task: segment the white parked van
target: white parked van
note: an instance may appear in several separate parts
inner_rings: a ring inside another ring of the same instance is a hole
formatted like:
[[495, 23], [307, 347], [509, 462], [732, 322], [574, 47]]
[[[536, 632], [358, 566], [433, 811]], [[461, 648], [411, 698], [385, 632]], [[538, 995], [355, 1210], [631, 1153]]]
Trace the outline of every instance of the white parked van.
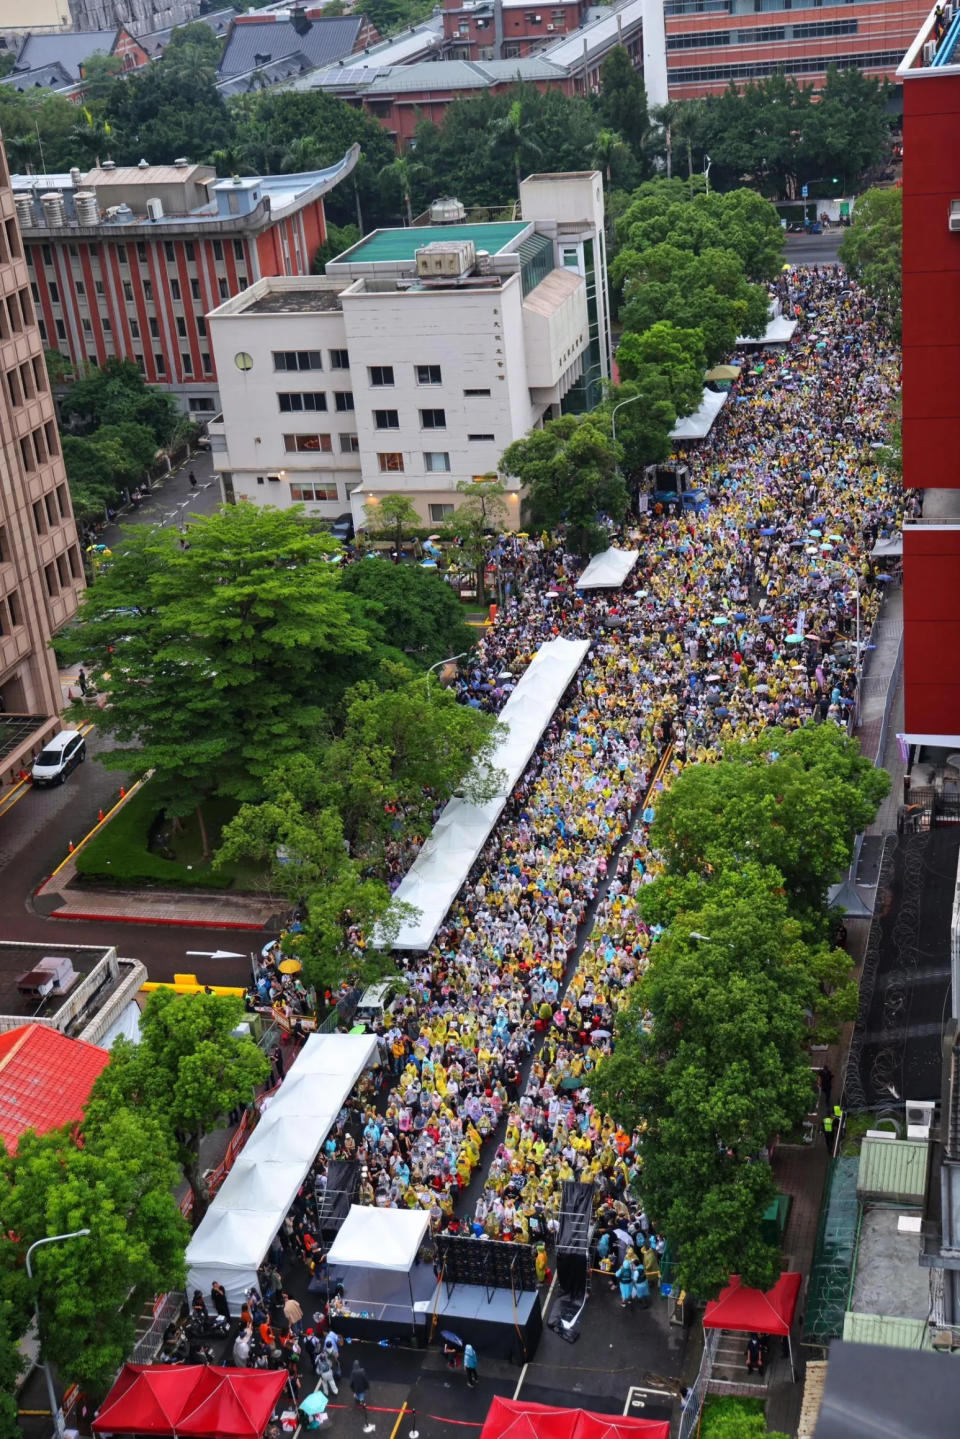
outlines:
[[33, 784], [39, 787], [63, 783], [67, 777], [86, 757], [86, 743], [81, 733], [73, 729], [68, 729], [53, 737], [37, 757], [32, 768]]

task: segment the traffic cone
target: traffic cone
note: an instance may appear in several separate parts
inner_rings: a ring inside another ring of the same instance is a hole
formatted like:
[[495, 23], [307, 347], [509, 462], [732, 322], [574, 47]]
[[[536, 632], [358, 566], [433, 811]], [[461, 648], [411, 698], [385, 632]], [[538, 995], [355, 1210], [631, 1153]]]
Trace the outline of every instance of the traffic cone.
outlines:
[[102, 822], [104, 819], [104, 812], [101, 807], [98, 811], [98, 822]]
[[71, 839], [68, 843], [70, 853], [74, 852], [74, 844]]
[[120, 799], [123, 800], [126, 796], [126, 792], [125, 788], [121, 786], [120, 791]]

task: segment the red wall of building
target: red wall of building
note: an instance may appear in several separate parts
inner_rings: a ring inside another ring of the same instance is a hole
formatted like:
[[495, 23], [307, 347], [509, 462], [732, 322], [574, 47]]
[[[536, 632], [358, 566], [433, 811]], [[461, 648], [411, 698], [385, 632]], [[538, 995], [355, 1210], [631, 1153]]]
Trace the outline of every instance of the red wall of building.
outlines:
[[960, 76], [939, 76], [934, 73], [904, 81], [903, 254], [903, 443], [904, 481], [909, 487], [960, 488], [960, 234], [948, 232], [950, 201], [960, 198]]
[[910, 735], [960, 736], [960, 529], [918, 527], [904, 531], [904, 652], [905, 730]]

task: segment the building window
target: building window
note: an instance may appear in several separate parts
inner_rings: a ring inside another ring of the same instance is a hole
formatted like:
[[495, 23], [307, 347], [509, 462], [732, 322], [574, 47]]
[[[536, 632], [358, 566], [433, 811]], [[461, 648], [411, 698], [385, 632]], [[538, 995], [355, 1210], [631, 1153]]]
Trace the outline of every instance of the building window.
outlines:
[[399, 418], [398, 411], [390, 409], [378, 409], [373, 411], [374, 417], [374, 425], [378, 430], [391, 429], [399, 429]]
[[248, 276], [242, 272], [238, 272], [237, 281], [238, 279], [238, 286], [240, 290], [247, 288], [248, 284]]
[[152, 338], [159, 338], [159, 323], [157, 317], [151, 317], [149, 320], [149, 330]]
[[123, 294], [125, 302], [132, 303], [134, 298], [132, 285], [130, 281], [123, 281]]
[[44, 568], [45, 580], [48, 596], [52, 598], [57, 597], [59, 590], [54, 563], [49, 563]]
[[71, 514], [67, 490], [67, 487], [63, 484], [57, 485], [56, 495], [61, 518], [69, 519]]
[[377, 456], [380, 472], [402, 472], [404, 469], [404, 462], [402, 453], [396, 452], [380, 452]]
[[135, 320], [130, 320], [130, 332], [132, 338], [140, 338], [140, 332], [139, 323]]
[[177, 317], [176, 323], [178, 336], [181, 338], [186, 338], [187, 332], [186, 322], [184, 317]]
[[489, 397], [492, 391], [488, 388], [468, 388], [463, 391], [464, 397]]
[[451, 467], [450, 462], [450, 457], [448, 452], [424, 452], [424, 461], [426, 472], [449, 472]]
[[85, 299], [86, 295], [85, 285], [82, 280], [76, 280], [75, 287], [78, 298]]
[[186, 241], [184, 247], [185, 259], [190, 263], [194, 262], [195, 258], [195, 248], [194, 243], [190, 241]]
[[193, 300], [198, 301], [201, 299], [201, 294], [199, 281], [196, 279], [192, 279], [190, 283], [191, 289], [191, 293]]
[[354, 397], [352, 392], [335, 392], [335, 407], [337, 412], [352, 412], [354, 409]]
[[330, 452], [332, 448], [331, 438], [329, 434], [285, 434], [283, 438], [285, 451], [289, 453]]
[[144, 299], [149, 302], [153, 302], [153, 288], [151, 280], [143, 280], [143, 291]]
[[236, 238], [233, 243], [234, 256], [238, 260], [243, 261], [245, 257], [244, 254], [244, 246], [242, 241]]
[[217, 240], [212, 241], [213, 247], [213, 254], [215, 261], [223, 261], [223, 249], [221, 241]]
[[59, 288], [56, 282], [50, 282], [49, 287], [49, 291], [51, 302], [55, 304], [60, 304], [60, 299]]
[[164, 242], [164, 251], [167, 262], [171, 263], [175, 263], [175, 249], [172, 241], [168, 240]]
[[171, 296], [174, 301], [180, 301], [182, 297], [180, 284], [177, 279], [172, 279], [170, 283], [171, 287]]
[[218, 278], [218, 291], [220, 300], [227, 300], [229, 297], [229, 289], [227, 280], [223, 278]]
[[116, 247], [116, 253], [119, 263], [124, 264], [128, 263], [126, 246], [122, 244], [118, 244]]
[[339, 501], [339, 492], [336, 484], [308, 483], [300, 483], [291, 483], [290, 488], [291, 500], [295, 502], [308, 502]]
[[467, 435], [468, 441], [483, 442], [493, 442], [495, 438], [494, 434], [478, 433]]
[[43, 508], [38, 500], [32, 504], [32, 509], [35, 531], [38, 536], [42, 536], [46, 531], [46, 525]]
[[359, 438], [357, 434], [349, 433], [340, 433], [340, 448], [342, 453], [359, 453]]
[[421, 386], [438, 385], [442, 384], [441, 373], [441, 367], [438, 365], [418, 365], [415, 367], [416, 373], [417, 384]]
[[92, 335], [92, 328], [91, 321], [87, 318], [83, 318], [81, 322], [83, 333], [88, 335]]
[[317, 350], [273, 351], [273, 361], [275, 371], [286, 372], [323, 370], [321, 352]]
[[370, 386], [394, 386], [394, 371], [392, 366], [371, 366], [368, 370]]
[[16, 628], [22, 623], [22, 619], [20, 607], [20, 601], [18, 592], [14, 591], [9, 594], [7, 598], [8, 608], [12, 627]]
[[154, 361], [157, 374], [165, 374], [166, 368], [164, 355], [160, 352], [154, 352]]
[[349, 352], [345, 349], [333, 349], [329, 351], [330, 367], [335, 370], [349, 368]]
[[205, 374], [212, 374], [212, 360], [211, 355], [207, 352], [202, 352], [201, 357], [203, 370]]
[[66, 331], [64, 321], [58, 318], [55, 322], [57, 336], [60, 341], [66, 341]]
[[138, 263], [143, 264], [147, 264], [147, 245], [143, 242], [137, 242], [137, 255]]
[[215, 410], [214, 401], [211, 397], [191, 397], [189, 400], [189, 409], [194, 412], [204, 412], [211, 413]]
[[440, 523], [447, 519], [454, 513], [455, 507], [453, 503], [432, 503], [428, 506], [431, 523]]
[[445, 415], [445, 409], [420, 409], [420, 416], [421, 427], [425, 429], [437, 429], [446, 427]]
[[206, 317], [202, 315], [198, 316], [196, 321], [198, 334], [202, 337], [205, 337], [207, 333], [206, 321]]
[[182, 368], [185, 374], [190, 374], [193, 370], [192, 356], [187, 352], [181, 352], [181, 360]]
[[105, 293], [104, 284], [102, 280], [95, 280], [94, 284], [95, 290], [95, 294], [99, 297], [104, 297]]
[[279, 409], [281, 413], [290, 413], [326, 411], [327, 407], [326, 396], [323, 392], [283, 392], [278, 394]]

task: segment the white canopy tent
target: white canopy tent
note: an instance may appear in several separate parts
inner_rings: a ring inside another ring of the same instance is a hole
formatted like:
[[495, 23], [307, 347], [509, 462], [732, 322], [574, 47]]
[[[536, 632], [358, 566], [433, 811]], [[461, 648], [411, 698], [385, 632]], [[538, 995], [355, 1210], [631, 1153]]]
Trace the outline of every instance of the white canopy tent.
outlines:
[[591, 559], [577, 583], [577, 589], [617, 588], [623, 584], [639, 557], [639, 550], [623, 550], [612, 547]]
[[779, 302], [773, 302], [770, 307], [768, 322], [761, 336], [738, 336], [736, 340], [737, 347], [757, 347], [778, 344], [787, 344], [791, 339], [797, 327], [798, 322], [787, 318], [780, 313]]
[[878, 539], [870, 553], [872, 558], [901, 558], [903, 554], [903, 542], [902, 531], [894, 535]]
[[266, 1106], [260, 1121], [212, 1203], [187, 1247], [188, 1286], [208, 1294], [214, 1279], [223, 1284], [232, 1307], [239, 1307], [248, 1290], [257, 1285], [257, 1270], [314, 1160], [359, 1076], [377, 1057], [377, 1041], [370, 1035], [310, 1035], [276, 1095]]
[[424, 1211], [394, 1209], [352, 1205], [327, 1256], [328, 1267], [355, 1266], [398, 1273], [408, 1273], [413, 1266], [429, 1226], [429, 1215]]
[[496, 796], [481, 806], [457, 797], [449, 801], [395, 894], [396, 900], [413, 906], [417, 916], [402, 925], [392, 943], [394, 949], [424, 951], [430, 946], [448, 911], [528, 763], [565, 690], [589, 650], [589, 641], [556, 639], [542, 645], [520, 679], [499, 717], [504, 732], [491, 758], [492, 769], [503, 773]]
[[705, 438], [709, 433], [719, 413], [729, 398], [729, 392], [720, 392], [704, 389], [701, 404], [692, 414], [679, 418], [670, 433], [670, 438], [674, 440], [696, 440]]

